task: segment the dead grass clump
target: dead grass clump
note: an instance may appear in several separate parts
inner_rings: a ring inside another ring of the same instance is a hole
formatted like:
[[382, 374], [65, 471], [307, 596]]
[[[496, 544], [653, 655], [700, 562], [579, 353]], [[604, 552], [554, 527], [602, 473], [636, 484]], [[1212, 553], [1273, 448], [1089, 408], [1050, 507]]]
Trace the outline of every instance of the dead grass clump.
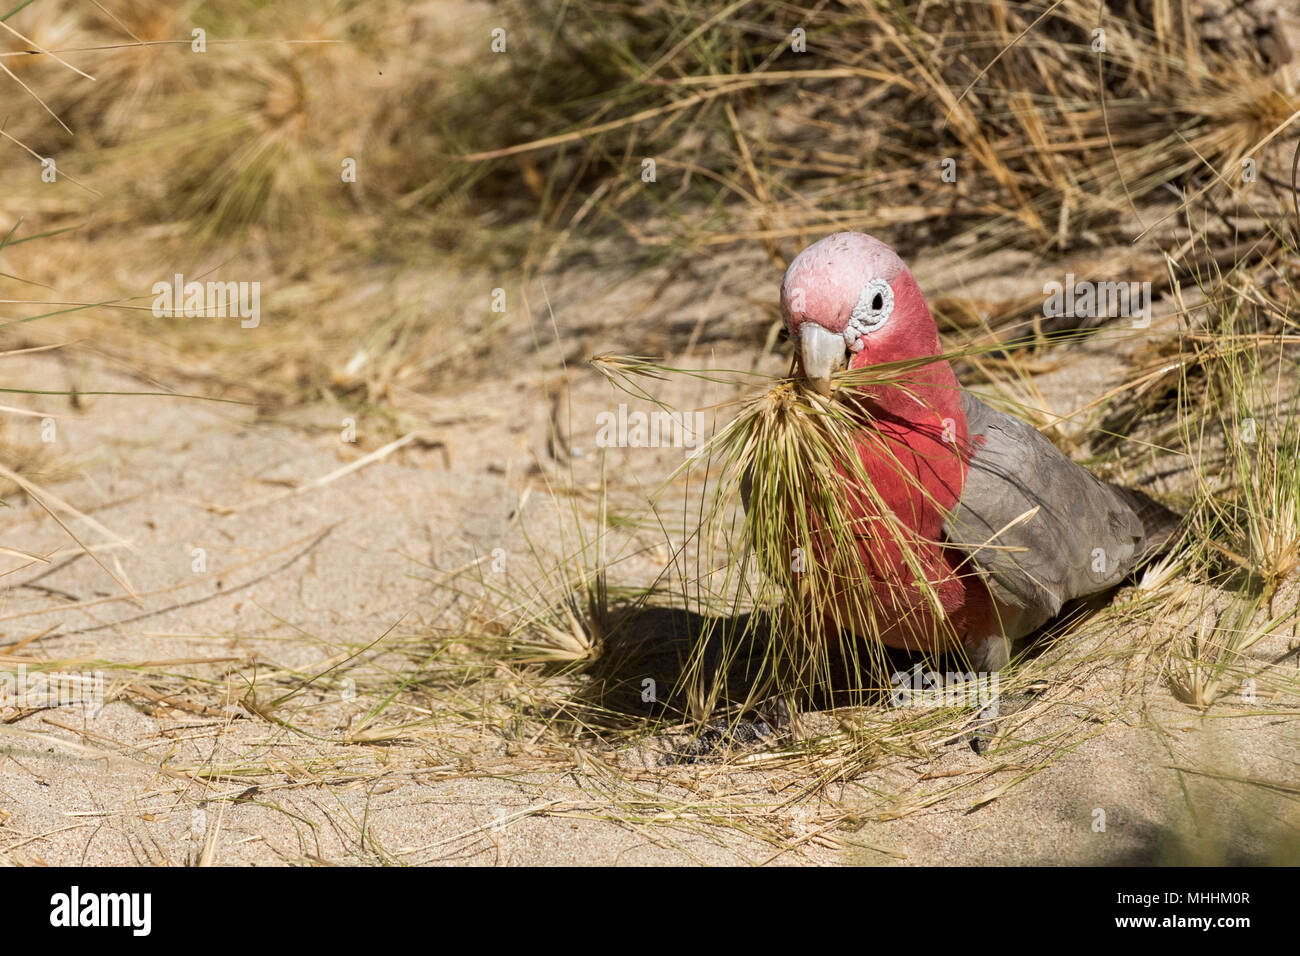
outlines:
[[[1270, 59], [1211, 39], [1215, 31], [1192, 20], [1186, 6], [1149, 13], [1124, 3], [1099, 8], [1092, 1], [834, 5], [798, 10], [776, 3], [728, 5], [719, 0], [683, 10], [669, 3], [617, 2], [591, 7], [532, 2], [514, 7], [516, 54], [492, 80], [520, 91], [506, 111], [462, 136], [475, 161], [462, 169], [459, 187], [498, 207], [531, 195], [541, 220], [559, 227], [612, 225], [645, 247], [697, 248], [748, 240], [788, 259], [785, 242], [843, 228], [888, 228], [921, 241], [953, 235], [977, 223], [990, 245], [1071, 247], [1110, 234], [1129, 236], [1146, 224], [1134, 205], [1210, 166], [1232, 183], [1241, 182], [1242, 165], [1300, 109], [1283, 42]], [[954, 177], [942, 178], [944, 158], [952, 159]]]

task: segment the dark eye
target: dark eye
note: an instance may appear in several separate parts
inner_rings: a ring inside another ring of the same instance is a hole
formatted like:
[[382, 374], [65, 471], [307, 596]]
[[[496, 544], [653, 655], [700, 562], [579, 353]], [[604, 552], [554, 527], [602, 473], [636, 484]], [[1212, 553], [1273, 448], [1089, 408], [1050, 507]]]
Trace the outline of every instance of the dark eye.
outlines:
[[877, 292], [871, 300], [871, 308], [873, 312], [880, 312], [884, 306], [884, 301], [881, 293]]
[[788, 341], [792, 338], [789, 329], [782, 323], [778, 336], [779, 341]]

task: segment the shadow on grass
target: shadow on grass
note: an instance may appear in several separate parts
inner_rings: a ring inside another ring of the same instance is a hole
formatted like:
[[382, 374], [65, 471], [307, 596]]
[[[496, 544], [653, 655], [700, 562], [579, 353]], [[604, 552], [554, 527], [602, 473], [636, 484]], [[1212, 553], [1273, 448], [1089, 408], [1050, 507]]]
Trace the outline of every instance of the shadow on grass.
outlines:
[[[709, 616], [677, 608], [644, 605], [611, 608], [598, 657], [583, 666], [584, 684], [576, 696], [593, 711], [605, 714], [611, 729], [629, 729], [649, 723], [688, 723], [692, 716], [708, 719], [769, 713], [778, 700], [798, 712], [822, 711], [846, 707], [888, 706], [895, 675], [918, 667], [943, 673], [971, 671], [970, 665], [958, 654], [930, 655], [891, 648], [859, 648], [855, 657], [842, 647], [827, 648], [820, 667], [826, 678], [817, 682], [776, 673], [782, 659], [772, 618], [762, 612]], [[1032, 657], [1041, 651], [1050, 632], [1044, 630], [1025, 646], [1025, 654]]]

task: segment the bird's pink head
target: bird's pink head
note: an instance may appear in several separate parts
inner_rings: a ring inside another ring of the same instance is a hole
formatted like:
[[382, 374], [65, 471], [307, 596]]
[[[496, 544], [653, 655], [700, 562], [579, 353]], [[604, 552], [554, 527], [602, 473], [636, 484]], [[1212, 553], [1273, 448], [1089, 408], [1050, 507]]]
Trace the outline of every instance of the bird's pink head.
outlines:
[[889, 246], [864, 233], [842, 232], [828, 236], [804, 249], [791, 263], [782, 282], [780, 302], [783, 317], [792, 339], [796, 342], [804, 375], [823, 394], [829, 394], [831, 373], [846, 365], [850, 368], [941, 354], [937, 328], [917, 282], [902, 260]]

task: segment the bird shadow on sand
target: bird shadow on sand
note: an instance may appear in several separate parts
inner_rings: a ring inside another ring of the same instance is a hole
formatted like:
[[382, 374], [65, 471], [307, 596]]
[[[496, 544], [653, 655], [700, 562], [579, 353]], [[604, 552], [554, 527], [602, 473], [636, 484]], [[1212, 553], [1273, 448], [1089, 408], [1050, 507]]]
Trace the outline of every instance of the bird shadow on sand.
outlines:
[[[970, 664], [957, 654], [927, 655], [889, 648], [873, 659], [870, 672], [862, 674], [840, 649], [828, 649], [822, 666], [828, 678], [810, 689], [806, 682], [775, 677], [773, 670], [780, 638], [771, 618], [760, 612], [710, 616], [675, 607], [633, 605], [611, 608], [601, 639], [599, 655], [584, 667], [585, 682], [576, 694], [588, 713], [599, 713], [608, 729], [631, 729], [649, 724], [687, 724], [738, 718], [760, 718], [782, 731], [791, 714], [807, 714], [854, 706], [890, 706], [890, 694], [899, 676], [921, 668], [942, 673], [971, 671]], [[1042, 651], [1041, 639], [1027, 643], [1023, 654], [1031, 657]]]
[[[824, 726], [835, 727], [832, 712], [850, 708], [895, 706], [891, 698], [901, 676], [924, 672], [971, 677], [971, 664], [960, 654], [927, 655], [888, 648], [874, 659], [870, 673], [862, 674], [837, 651], [826, 656], [824, 672], [832, 677], [812, 690], [802, 681], [779, 680], [772, 671], [780, 634], [771, 617], [761, 612], [709, 615], [669, 606], [630, 603], [610, 606], [600, 625], [599, 654], [582, 664], [582, 678], [562, 710], [582, 714], [583, 729], [597, 734], [675, 735], [676, 743], [665, 743], [665, 762], [707, 760], [731, 750], [766, 745]], [[1059, 617], [1020, 643], [1014, 667], [1041, 654], [1059, 638], [1106, 604], [1105, 595], [1067, 604]], [[1001, 694], [1003, 717], [1027, 705], [1038, 692]], [[973, 729], [984, 712], [972, 702], [969, 718]]]

